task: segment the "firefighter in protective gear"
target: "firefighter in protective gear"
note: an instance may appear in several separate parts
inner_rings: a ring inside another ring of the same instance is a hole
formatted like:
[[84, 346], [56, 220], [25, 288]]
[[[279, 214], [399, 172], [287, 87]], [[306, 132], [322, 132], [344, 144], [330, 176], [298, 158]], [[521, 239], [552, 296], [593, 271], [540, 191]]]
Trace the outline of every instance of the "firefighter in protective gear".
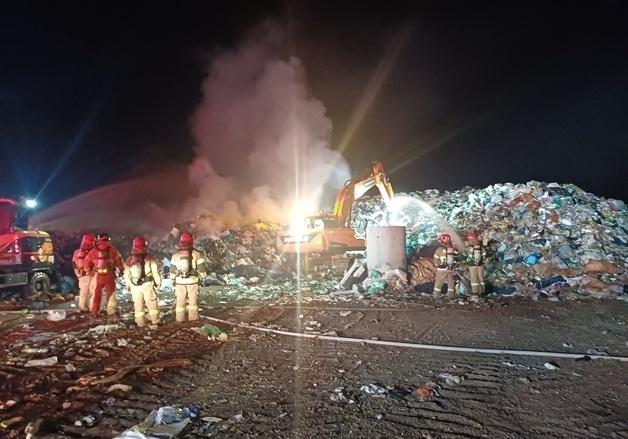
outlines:
[[200, 277], [205, 277], [207, 274], [206, 264], [201, 253], [197, 250], [193, 248], [193, 237], [188, 231], [181, 234], [179, 245], [179, 250], [171, 257], [170, 276], [173, 281], [175, 286], [176, 304], [176, 320], [179, 322], [185, 321], [186, 301], [187, 300], [188, 317], [190, 321], [198, 319], [198, 310], [197, 301]]
[[159, 288], [161, 284], [161, 277], [157, 261], [148, 253], [147, 243], [144, 237], [138, 236], [133, 240], [131, 256], [125, 261], [125, 265], [124, 276], [125, 282], [131, 293], [135, 310], [134, 314], [136, 323], [139, 327], [143, 327], [145, 323], [145, 305], [148, 310], [150, 320], [153, 325], [159, 324], [159, 313], [157, 305], [156, 288]]
[[112, 245], [108, 234], [103, 233], [98, 235], [96, 245], [87, 255], [85, 259], [85, 264], [88, 269], [95, 271], [95, 285], [91, 307], [91, 311], [94, 316], [98, 316], [100, 312], [102, 300], [104, 294], [108, 316], [117, 313], [117, 302], [115, 291], [116, 268], [120, 277], [124, 272], [124, 267], [121, 255], [117, 249]]
[[476, 232], [469, 232], [467, 236], [467, 240], [465, 244], [465, 259], [468, 265], [472, 294], [475, 296], [484, 294], [485, 290], [484, 277], [484, 268], [483, 264], [485, 255], [483, 246]]
[[439, 238], [439, 243], [441, 244], [436, 250], [434, 254], [434, 263], [436, 270], [433, 294], [438, 299], [441, 295], [441, 290], [445, 282], [447, 285], [447, 297], [452, 299], [455, 295], [455, 287], [454, 274], [453, 270], [457, 253], [456, 249], [453, 247], [450, 235], [446, 234], [442, 234]]
[[82, 240], [80, 246], [73, 254], [72, 261], [75, 274], [78, 280], [79, 292], [79, 310], [85, 312], [89, 311], [93, 292], [95, 286], [94, 275], [95, 274], [93, 270], [88, 270], [85, 264], [85, 259], [90, 250], [94, 248], [96, 239], [92, 234], [87, 234], [82, 236]]

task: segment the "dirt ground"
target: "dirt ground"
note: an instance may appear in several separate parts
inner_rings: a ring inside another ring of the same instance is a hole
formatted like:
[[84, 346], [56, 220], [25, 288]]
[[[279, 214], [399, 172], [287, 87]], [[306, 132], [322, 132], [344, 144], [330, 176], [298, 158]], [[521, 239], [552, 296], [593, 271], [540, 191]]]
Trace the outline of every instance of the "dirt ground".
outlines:
[[[220, 325], [230, 336], [222, 346], [189, 329], [204, 322], [180, 325], [170, 321], [155, 331], [141, 330], [130, 324], [89, 342], [80, 356], [86, 360], [72, 360], [78, 371], [66, 372], [62, 367], [25, 369], [6, 365], [7, 350], [15, 340], [19, 325], [3, 332], [1, 401], [19, 400], [15, 406], [0, 410], [0, 421], [20, 415], [24, 419], [13, 428], [0, 430], [5, 436], [24, 437], [24, 425], [39, 420], [39, 432], [33, 437], [111, 437], [144, 419], [150, 410], [166, 405], [199, 405], [202, 417], [217, 417], [223, 421], [213, 423], [196, 420], [185, 431], [183, 437], [276, 438], [398, 437], [425, 438], [628, 438], [628, 364], [609, 360], [582, 360], [459, 353], [304, 339]], [[416, 303], [388, 308], [377, 303], [315, 304], [202, 310], [205, 315], [287, 330], [361, 338], [437, 344], [584, 353], [590, 349], [618, 356], [628, 356], [628, 304], [619, 301], [537, 302], [507, 300], [475, 305]], [[170, 359], [188, 359], [188, 365], [135, 371], [114, 382], [131, 385], [133, 390], [106, 392], [111, 384], [82, 386], [79, 379], [111, 374], [130, 364], [146, 364]], [[86, 317], [60, 322], [37, 321], [22, 339], [43, 332], [79, 332], [99, 323]], [[94, 426], [74, 424], [90, 414], [95, 418]], [[114, 342], [120, 337], [131, 341], [132, 347], [120, 348]], [[383, 394], [373, 395], [365, 391], [370, 383]], [[559, 368], [551, 370], [543, 365], [550, 361]], [[69, 342], [61, 350], [77, 349]]]

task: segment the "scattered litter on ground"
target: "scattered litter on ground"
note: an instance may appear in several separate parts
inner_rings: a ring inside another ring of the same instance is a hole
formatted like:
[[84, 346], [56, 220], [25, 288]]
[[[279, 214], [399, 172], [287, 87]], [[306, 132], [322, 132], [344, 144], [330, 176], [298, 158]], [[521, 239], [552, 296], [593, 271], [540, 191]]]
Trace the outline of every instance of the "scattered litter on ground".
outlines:
[[27, 361], [24, 365], [24, 367], [41, 367], [52, 366], [56, 364], [57, 364], [58, 360], [57, 356], [47, 357], [49, 358], [39, 359], [34, 359]]
[[100, 335], [103, 334], [110, 332], [116, 331], [116, 330], [120, 329], [120, 325], [116, 324], [109, 324], [105, 325], [99, 325], [95, 327], [89, 329], [89, 332], [92, 332]]
[[360, 387], [360, 390], [365, 393], [372, 396], [377, 397], [384, 397], [388, 391], [387, 389], [382, 387], [375, 384], [365, 384]]
[[544, 362], [544, 367], [549, 370], [556, 370], [560, 368], [556, 363], [550, 362], [546, 362], [545, 364]]
[[49, 321], [59, 321], [63, 320], [67, 317], [66, 312], [67, 311], [61, 310], [48, 310], [46, 311], [48, 315], [47, 317]]
[[186, 428], [190, 422], [190, 418], [198, 416], [197, 409], [190, 410], [189, 408], [177, 408], [170, 406], [165, 406], [151, 412], [144, 421], [119, 435], [115, 439], [151, 439], [174, 438]]
[[109, 387], [106, 392], [109, 393], [116, 391], [128, 392], [132, 390], [133, 388], [132, 386], [123, 384], [114, 384]]
[[448, 373], [441, 373], [438, 377], [441, 381], [445, 381], [447, 385], [452, 386], [460, 385], [464, 380], [463, 376], [456, 375]]

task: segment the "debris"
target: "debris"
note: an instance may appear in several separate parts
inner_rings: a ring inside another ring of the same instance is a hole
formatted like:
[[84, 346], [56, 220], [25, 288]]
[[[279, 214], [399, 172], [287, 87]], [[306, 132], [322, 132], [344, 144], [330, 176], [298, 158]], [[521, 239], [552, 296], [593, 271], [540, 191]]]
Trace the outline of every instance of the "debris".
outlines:
[[550, 362], [546, 362], [545, 364], [544, 362], [544, 367], [549, 370], [556, 370], [560, 368], [556, 363]]
[[16, 424], [18, 424], [22, 422], [23, 421], [23, 417], [12, 417], [14, 418], [7, 419], [0, 422], [0, 427], [6, 429], [7, 429]]
[[586, 350], [586, 354], [591, 355], [604, 356], [608, 356], [608, 352], [594, 348], [593, 348]]
[[165, 406], [151, 412], [144, 421], [119, 435], [114, 439], [151, 439], [174, 438], [185, 429], [190, 422], [190, 415], [183, 409], [170, 406]]
[[205, 417], [201, 418], [202, 421], [209, 424], [210, 425], [216, 424], [221, 422], [224, 420], [221, 418], [207, 416], [209, 417]]
[[116, 391], [128, 392], [132, 390], [133, 388], [132, 386], [123, 384], [113, 384], [115, 385], [111, 385], [107, 390], [106, 393], [110, 393]]
[[[595, 285], [594, 297], [622, 297], [627, 295], [620, 287], [626, 283], [620, 276], [628, 266], [628, 209], [624, 203], [590, 194], [572, 184], [545, 183], [533, 181], [523, 184], [497, 184], [481, 189], [465, 188], [451, 193], [432, 190], [396, 195], [394, 205], [387, 205], [378, 197], [363, 197], [354, 203], [350, 224], [356, 231], [356, 236], [364, 239], [367, 227], [393, 224], [406, 226], [406, 250], [410, 257], [408, 265], [411, 286], [418, 288], [433, 281], [433, 268], [430, 264], [430, 248], [445, 227], [457, 231], [482, 230], [486, 241], [487, 256], [485, 263], [488, 291], [498, 294], [521, 295], [538, 298], [542, 289], [544, 297], [554, 300], [560, 295], [573, 299], [591, 294], [582, 277], [583, 273], [597, 273], [602, 283]], [[381, 284], [371, 272], [362, 286], [371, 288], [373, 293], [381, 293]], [[392, 285], [386, 284], [387, 291], [393, 291]], [[614, 281], [618, 287], [611, 290]]]
[[569, 343], [562, 343], [562, 346], [566, 348], [573, 349], [573, 344]]
[[29, 422], [29, 423], [25, 428], [24, 433], [26, 434], [25, 438], [28, 439], [34, 439], [39, 432], [40, 427], [43, 421], [41, 418], [33, 422]]
[[240, 423], [244, 421], [243, 415], [241, 414], [237, 414], [233, 416], [232, 415], [232, 419], [237, 423]]
[[211, 336], [213, 337], [217, 337], [224, 332], [219, 328], [214, 325], [209, 324], [205, 324], [200, 328], [193, 328], [194, 331], [202, 334], [206, 334]]
[[38, 348], [24, 347], [21, 351], [22, 353], [27, 354], [44, 354], [49, 352], [48, 348]]
[[0, 410], [4, 410], [9, 408], [13, 406], [17, 403], [15, 400], [8, 400], [4, 402], [0, 402]]
[[85, 426], [86, 427], [92, 427], [96, 422], [96, 418], [93, 416], [90, 415], [86, 416], [80, 420], [75, 421], [75, 425], [79, 427]]
[[605, 273], [616, 274], [621, 273], [626, 270], [623, 270], [616, 265], [611, 262], [604, 260], [591, 260], [584, 265], [583, 270], [587, 273]]
[[118, 338], [116, 342], [117, 346], [120, 347], [124, 347], [128, 346], [128, 341], [126, 339], [122, 338]]
[[66, 372], [75, 372], [76, 370], [75, 366], [74, 365], [70, 363], [66, 363], [64, 367], [65, 367]]
[[436, 396], [438, 396], [438, 387], [439, 387], [436, 383], [430, 382], [429, 382], [422, 386], [417, 388], [415, 392], [418, 397], [422, 398], [426, 398]]
[[57, 364], [58, 360], [57, 356], [53, 356], [48, 358], [40, 359], [35, 359], [27, 361], [24, 365], [24, 367], [40, 367], [51, 366]]
[[62, 310], [48, 310], [46, 311], [48, 315], [47, 317], [49, 321], [60, 321], [65, 319], [67, 315], [66, 316], [66, 311]]
[[455, 375], [448, 373], [442, 373], [438, 376], [440, 380], [445, 380], [446, 384], [452, 386], [459, 385], [464, 381], [464, 377], [463, 376]]
[[352, 312], [353, 311], [342, 311], [339, 313], [341, 317], [345, 317], [349, 316]]
[[360, 387], [361, 391], [375, 397], [385, 397], [385, 395], [388, 391], [386, 389], [375, 384], [365, 384]]
[[92, 332], [100, 335], [118, 330], [121, 326], [117, 324], [110, 324], [108, 325], [99, 325], [95, 327], [89, 329], [89, 332]]

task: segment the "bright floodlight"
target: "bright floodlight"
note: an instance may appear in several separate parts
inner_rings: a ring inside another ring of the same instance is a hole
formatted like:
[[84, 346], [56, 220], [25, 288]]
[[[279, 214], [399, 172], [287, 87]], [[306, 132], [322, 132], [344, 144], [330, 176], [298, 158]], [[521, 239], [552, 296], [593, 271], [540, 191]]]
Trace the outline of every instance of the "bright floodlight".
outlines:
[[33, 199], [28, 199], [26, 200], [25, 201], [25, 206], [28, 208], [32, 209], [36, 207], [37, 207], [37, 201]]

